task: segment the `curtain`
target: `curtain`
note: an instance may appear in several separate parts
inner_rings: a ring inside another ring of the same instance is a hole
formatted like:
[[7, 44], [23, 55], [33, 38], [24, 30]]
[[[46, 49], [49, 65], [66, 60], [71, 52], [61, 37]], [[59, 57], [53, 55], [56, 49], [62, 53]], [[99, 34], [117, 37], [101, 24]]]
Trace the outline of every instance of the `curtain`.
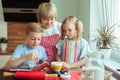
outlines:
[[118, 20], [118, 4], [119, 6], [118, 1], [120, 0], [101, 0], [101, 7], [102, 11], [103, 15], [102, 13], [103, 17], [104, 18], [102, 18], [104, 22], [103, 23], [103, 24], [106, 23], [110, 25], [111, 25], [115, 24]]
[[[96, 50], [95, 45], [96, 47], [96, 43], [93, 41], [91, 40], [95, 40], [94, 39], [97, 34], [95, 31], [97, 30], [95, 29], [99, 27], [98, 26], [108, 23], [110, 26], [117, 22], [119, 18], [118, 15], [119, 14], [120, 16], [120, 13], [118, 13], [118, 9], [119, 11], [120, 9], [117, 8], [120, 8], [120, 7], [118, 7], [120, 4], [118, 4], [120, 1], [120, 0], [91, 0], [90, 13], [90, 46], [92, 50]], [[120, 32], [119, 30], [118, 32]]]
[[[120, 1], [118, 0], [101, 0], [101, 7], [103, 14], [102, 13], [103, 17], [102, 20], [103, 18], [103, 24], [106, 23], [109, 25], [113, 25], [114, 24], [120, 20], [120, 10], [119, 12], [120, 8], [119, 10], [120, 6]], [[120, 63], [120, 50], [116, 49], [112, 49], [111, 55], [111, 59], [119, 63]], [[118, 26], [115, 27], [115, 31], [114, 35], [117, 37], [118, 37], [119, 40], [120, 38], [120, 34], [119, 36], [120, 32], [120, 27]]]

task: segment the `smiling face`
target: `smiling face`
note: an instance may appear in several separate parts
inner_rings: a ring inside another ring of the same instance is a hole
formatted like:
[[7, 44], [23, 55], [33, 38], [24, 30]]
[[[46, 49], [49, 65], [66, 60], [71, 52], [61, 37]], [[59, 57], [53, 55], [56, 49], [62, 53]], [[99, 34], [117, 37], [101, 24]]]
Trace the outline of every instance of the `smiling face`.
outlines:
[[26, 42], [29, 47], [36, 48], [39, 44], [40, 46], [41, 36], [42, 38], [42, 33], [32, 32], [31, 32], [27, 35], [26, 36]]
[[55, 17], [49, 17], [47, 18], [41, 18], [41, 23], [43, 28], [46, 28], [44, 29], [50, 28], [54, 25]]
[[72, 23], [66, 23], [68, 24], [64, 24], [63, 27], [63, 33], [66, 37], [67, 36], [68, 39], [70, 40], [74, 40], [76, 36], [76, 32], [75, 25]]
[[56, 6], [52, 3], [43, 3], [39, 5], [36, 15], [37, 15], [38, 22], [40, 22], [43, 28], [48, 29], [46, 28], [51, 28], [54, 24], [55, 19], [56, 21], [57, 14], [57, 10]]

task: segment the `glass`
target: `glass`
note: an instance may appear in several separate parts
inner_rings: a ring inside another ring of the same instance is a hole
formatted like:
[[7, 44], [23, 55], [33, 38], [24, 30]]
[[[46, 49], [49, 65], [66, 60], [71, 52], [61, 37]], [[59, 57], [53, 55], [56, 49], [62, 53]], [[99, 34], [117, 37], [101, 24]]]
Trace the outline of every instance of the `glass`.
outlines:
[[54, 22], [55, 20], [55, 18], [42, 18], [42, 20], [46, 22], [51, 22], [49, 21]]
[[62, 64], [64, 63], [60, 62], [56, 62], [58, 61], [54, 62], [51, 62], [51, 68], [54, 72], [59, 73], [60, 72], [62, 68]]

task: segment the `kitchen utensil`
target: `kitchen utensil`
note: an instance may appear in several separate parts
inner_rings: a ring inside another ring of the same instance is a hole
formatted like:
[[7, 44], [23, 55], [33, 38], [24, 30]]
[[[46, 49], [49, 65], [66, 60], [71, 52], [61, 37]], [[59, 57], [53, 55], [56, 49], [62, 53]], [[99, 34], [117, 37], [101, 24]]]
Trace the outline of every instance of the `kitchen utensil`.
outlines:
[[37, 72], [33, 71], [35, 72], [32, 71], [30, 72], [15, 72], [17, 73], [11, 72], [5, 72], [4, 71], [3, 76], [15, 76], [16, 78], [25, 79], [45, 79], [45, 77], [58, 77], [58, 75], [56, 74], [48, 74], [45, 72]]

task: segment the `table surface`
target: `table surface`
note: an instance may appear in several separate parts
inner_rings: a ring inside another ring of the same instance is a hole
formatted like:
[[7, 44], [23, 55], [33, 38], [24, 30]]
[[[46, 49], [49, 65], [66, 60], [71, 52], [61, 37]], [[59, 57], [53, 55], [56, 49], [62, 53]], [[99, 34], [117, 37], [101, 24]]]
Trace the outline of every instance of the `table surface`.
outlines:
[[[70, 73], [71, 75], [71, 79], [69, 80], [80, 80], [80, 69], [73, 69], [69, 70]], [[4, 71], [0, 70], [0, 80], [30, 80], [28, 79], [18, 79], [13, 76], [8, 76], [10, 77], [3, 76]], [[117, 79], [114, 79], [112, 76], [110, 80], [115, 80]], [[57, 79], [54, 80], [60, 80], [61, 80], [59, 76]], [[52, 79], [47, 78], [47, 79], [44, 80], [52, 80], [54, 79]], [[40, 79], [39, 78], [39, 80], [40, 80]]]

